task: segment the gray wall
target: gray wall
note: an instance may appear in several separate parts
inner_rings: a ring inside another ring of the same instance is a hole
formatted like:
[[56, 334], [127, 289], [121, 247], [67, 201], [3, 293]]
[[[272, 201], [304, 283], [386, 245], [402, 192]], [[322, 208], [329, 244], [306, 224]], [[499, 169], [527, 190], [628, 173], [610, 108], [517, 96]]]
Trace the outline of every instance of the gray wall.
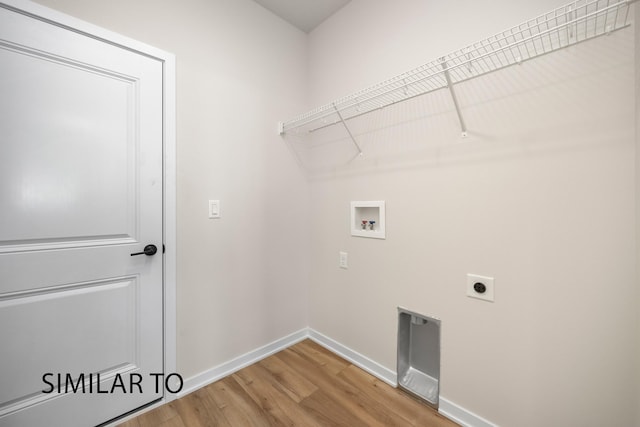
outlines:
[[[634, 55], [633, 30], [626, 30], [456, 86], [470, 136], [463, 140], [449, 94], [444, 91], [369, 115], [350, 124], [365, 154], [350, 161], [354, 148], [334, 130], [325, 145], [316, 134], [314, 157], [310, 157], [313, 224], [310, 326], [391, 369], [395, 368], [396, 306], [442, 319], [441, 395], [497, 424], [507, 426], [636, 426], [638, 356], [637, 339], [636, 217]], [[518, 1], [474, 2], [354, 0], [310, 35], [311, 100], [317, 105], [381, 81], [561, 5], [561, 1], [528, 2]], [[386, 200], [386, 241], [349, 236], [349, 202], [353, 200]], [[495, 277], [495, 303], [489, 303], [465, 297], [466, 273]], [[338, 269], [338, 251], [349, 252], [349, 270]]]

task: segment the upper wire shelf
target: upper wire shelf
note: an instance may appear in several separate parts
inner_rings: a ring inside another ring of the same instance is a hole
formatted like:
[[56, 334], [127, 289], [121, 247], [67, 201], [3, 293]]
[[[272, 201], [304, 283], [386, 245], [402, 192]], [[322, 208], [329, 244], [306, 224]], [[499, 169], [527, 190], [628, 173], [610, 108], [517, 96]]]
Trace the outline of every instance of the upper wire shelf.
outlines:
[[376, 85], [344, 97], [278, 125], [281, 134], [293, 131], [300, 132], [312, 132], [340, 123], [344, 124], [348, 120], [424, 94], [445, 88], [451, 89], [464, 133], [466, 131], [452, 87], [456, 83], [462, 82], [578, 43], [599, 36], [627, 27], [630, 7], [635, 0], [577, 0], [488, 38], [475, 43]]

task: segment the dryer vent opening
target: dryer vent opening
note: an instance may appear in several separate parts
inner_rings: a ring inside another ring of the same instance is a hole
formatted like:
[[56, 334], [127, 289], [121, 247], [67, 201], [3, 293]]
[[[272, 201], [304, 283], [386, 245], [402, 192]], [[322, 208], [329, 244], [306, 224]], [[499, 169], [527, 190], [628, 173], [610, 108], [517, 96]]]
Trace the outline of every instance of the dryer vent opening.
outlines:
[[403, 390], [426, 402], [431, 406], [438, 408], [439, 402], [440, 356], [440, 320], [398, 308], [398, 332], [397, 365], [398, 387]]

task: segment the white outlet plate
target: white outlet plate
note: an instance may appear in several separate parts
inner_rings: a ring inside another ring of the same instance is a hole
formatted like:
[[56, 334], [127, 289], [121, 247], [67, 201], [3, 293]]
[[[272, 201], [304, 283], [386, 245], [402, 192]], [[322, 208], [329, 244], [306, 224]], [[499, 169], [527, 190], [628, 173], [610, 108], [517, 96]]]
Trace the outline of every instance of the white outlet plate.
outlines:
[[209, 205], [208, 203], [209, 208], [208, 212], [208, 216], [210, 219], [219, 218], [220, 218], [220, 201], [218, 200], [209, 200]]
[[[494, 278], [490, 277], [472, 274], [467, 274], [467, 296], [491, 302], [494, 302]], [[485, 293], [480, 293], [475, 290], [473, 286], [477, 283], [481, 283], [485, 285], [486, 289]]]
[[344, 252], [339, 252], [339, 267], [344, 269], [348, 269], [348, 253]]

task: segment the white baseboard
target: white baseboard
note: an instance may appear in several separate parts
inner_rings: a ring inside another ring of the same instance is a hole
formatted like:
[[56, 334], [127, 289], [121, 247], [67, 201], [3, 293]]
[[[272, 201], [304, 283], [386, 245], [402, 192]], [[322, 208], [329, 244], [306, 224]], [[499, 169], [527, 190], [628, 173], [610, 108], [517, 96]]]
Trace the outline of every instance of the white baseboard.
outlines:
[[439, 402], [439, 413], [464, 427], [498, 427], [497, 425], [459, 406], [440, 395]]
[[347, 360], [374, 376], [392, 386], [397, 388], [397, 377], [396, 372], [389, 369], [353, 350], [330, 338], [310, 328], [308, 336], [312, 340], [336, 354]]
[[[397, 373], [389, 369], [361, 354], [338, 342], [310, 328], [305, 328], [257, 349], [235, 358], [218, 366], [186, 379], [182, 391], [178, 394], [178, 398], [188, 394], [198, 389], [223, 378], [241, 369], [308, 338], [359, 367], [384, 382], [397, 388]], [[464, 427], [499, 427], [492, 423], [441, 396], [439, 400], [439, 413]]]
[[178, 398], [188, 394], [198, 389], [221, 379], [241, 369], [257, 362], [265, 358], [297, 343], [308, 337], [308, 329], [306, 328], [301, 330], [261, 347], [201, 373], [186, 379], [182, 391], [178, 394]]

